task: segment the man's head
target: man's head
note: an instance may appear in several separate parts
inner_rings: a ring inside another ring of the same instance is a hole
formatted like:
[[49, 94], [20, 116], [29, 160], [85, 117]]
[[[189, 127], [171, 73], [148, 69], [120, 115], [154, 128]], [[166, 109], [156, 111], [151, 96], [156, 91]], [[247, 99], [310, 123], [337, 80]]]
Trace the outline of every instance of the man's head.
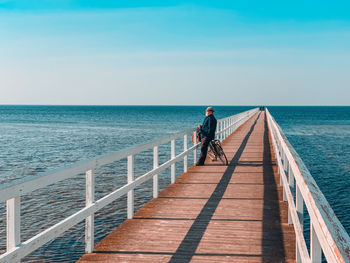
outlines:
[[208, 107], [206, 110], [206, 116], [212, 115], [214, 113], [214, 109], [212, 107]]

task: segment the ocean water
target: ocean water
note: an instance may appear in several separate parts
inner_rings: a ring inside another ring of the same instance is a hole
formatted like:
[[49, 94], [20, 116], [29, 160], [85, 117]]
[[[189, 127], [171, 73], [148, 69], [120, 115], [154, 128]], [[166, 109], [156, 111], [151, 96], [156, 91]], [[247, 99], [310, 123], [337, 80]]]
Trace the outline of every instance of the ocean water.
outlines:
[[[99, 155], [117, 151], [163, 137], [178, 131], [193, 127], [203, 121], [204, 106], [0, 106], [0, 183], [5, 184], [24, 177], [33, 175], [80, 161], [93, 158]], [[338, 217], [348, 232], [350, 231], [350, 107], [269, 107], [270, 111], [284, 131], [286, 135], [307, 166]], [[77, 211], [85, 205], [85, 186], [84, 175], [78, 175], [73, 178], [38, 190], [21, 198], [21, 239], [25, 240]], [[82, 255], [84, 250], [84, 226], [82, 222], [60, 237], [32, 253], [24, 261], [41, 262], [67, 262], [74, 261]], [[96, 170], [96, 198], [99, 198], [126, 183], [126, 160], [122, 160]], [[96, 215], [96, 241], [100, 240], [126, 218], [126, 201], [125, 196], [109, 205]], [[137, 177], [153, 167], [151, 150], [135, 156], [135, 172]], [[151, 180], [135, 190], [136, 209], [152, 198]], [[215, 114], [218, 119], [247, 110], [254, 107], [217, 106]], [[5, 247], [5, 203], [0, 203], [0, 249], [2, 254]], [[169, 144], [160, 147], [160, 163], [170, 158]], [[160, 187], [164, 187], [170, 182], [169, 171], [164, 171], [160, 177]], [[183, 165], [179, 162], [176, 166], [177, 175], [181, 174]], [[183, 146], [179, 144], [177, 150], [178, 154]]]

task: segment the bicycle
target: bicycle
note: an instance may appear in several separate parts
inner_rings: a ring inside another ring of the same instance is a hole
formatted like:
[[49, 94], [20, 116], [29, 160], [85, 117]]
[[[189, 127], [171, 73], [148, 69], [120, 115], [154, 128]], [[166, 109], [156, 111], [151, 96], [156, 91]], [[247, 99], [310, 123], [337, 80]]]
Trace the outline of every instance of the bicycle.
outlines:
[[[218, 157], [224, 165], [228, 165], [228, 161], [225, 153], [224, 152], [220, 141], [216, 139], [209, 141], [208, 152], [208, 154], [209, 158], [213, 161], [217, 161]], [[198, 129], [196, 129], [196, 142], [194, 140], [194, 133], [192, 136], [192, 143], [194, 144], [200, 141], [199, 132], [201, 131]]]
[[213, 139], [215, 140], [210, 141], [209, 145], [208, 154], [209, 158], [213, 161], [216, 161], [218, 156], [224, 165], [228, 165], [228, 161], [226, 155], [223, 150], [223, 149], [219, 140]]

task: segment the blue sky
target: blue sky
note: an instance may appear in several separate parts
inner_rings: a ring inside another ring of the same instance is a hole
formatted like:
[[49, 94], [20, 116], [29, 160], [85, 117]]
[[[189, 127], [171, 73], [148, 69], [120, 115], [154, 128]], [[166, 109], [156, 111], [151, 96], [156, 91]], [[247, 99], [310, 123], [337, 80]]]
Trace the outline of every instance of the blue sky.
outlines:
[[0, 0], [0, 63], [1, 91], [0, 104], [106, 104], [119, 105], [124, 104], [231, 105], [349, 105], [350, 86], [350, 2], [342, 1], [148, 1], [38, 1], [14, 1]]

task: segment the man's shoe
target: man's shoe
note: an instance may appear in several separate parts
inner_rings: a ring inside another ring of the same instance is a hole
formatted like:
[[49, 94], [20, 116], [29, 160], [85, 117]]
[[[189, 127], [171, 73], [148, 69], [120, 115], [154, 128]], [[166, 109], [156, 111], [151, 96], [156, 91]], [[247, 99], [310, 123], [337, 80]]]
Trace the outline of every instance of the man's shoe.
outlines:
[[204, 166], [204, 164], [198, 163], [196, 163], [195, 166]]

